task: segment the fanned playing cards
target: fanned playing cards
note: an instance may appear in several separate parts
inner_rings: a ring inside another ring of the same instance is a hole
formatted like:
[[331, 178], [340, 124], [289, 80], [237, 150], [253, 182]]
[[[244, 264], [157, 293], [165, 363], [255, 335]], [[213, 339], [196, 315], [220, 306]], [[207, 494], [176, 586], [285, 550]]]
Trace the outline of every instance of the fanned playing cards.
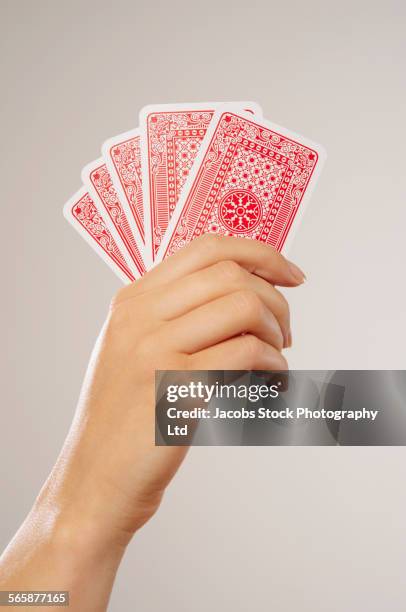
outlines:
[[102, 145], [102, 156], [89, 164], [82, 171], [83, 186], [64, 206], [64, 216], [123, 282], [130, 282], [139, 278], [154, 265], [206, 232], [261, 241], [271, 245], [276, 249], [286, 251], [299, 224], [326, 157], [323, 147], [263, 118], [261, 108], [255, 102], [242, 101], [231, 103], [204, 103], [152, 105], [143, 108], [140, 113], [139, 127], [109, 139]]

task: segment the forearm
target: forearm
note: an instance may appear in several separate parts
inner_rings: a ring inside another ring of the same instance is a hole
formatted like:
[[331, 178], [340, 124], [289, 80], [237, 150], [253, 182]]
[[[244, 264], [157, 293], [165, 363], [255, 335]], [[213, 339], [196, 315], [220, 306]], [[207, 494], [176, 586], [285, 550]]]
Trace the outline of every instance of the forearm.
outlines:
[[[106, 609], [116, 573], [125, 550], [125, 542], [112, 541], [111, 537], [100, 530], [97, 525], [86, 525], [81, 518], [66, 520], [62, 512], [46, 499], [42, 498], [34, 507], [0, 559], [0, 590], [42, 591], [47, 590], [69, 591], [71, 611], [101, 612]], [[60, 606], [47, 609], [60, 611]]]
[[293, 287], [303, 282], [303, 273], [270, 247], [255, 241], [207, 235], [155, 267], [139, 281], [120, 290], [112, 302], [108, 317], [96, 345], [86, 376], [76, 415], [62, 452], [32, 511], [0, 560], [0, 590], [61, 590], [70, 592], [70, 610], [75, 611], [98, 612], [106, 609], [117, 569], [129, 540], [157, 510], [165, 490], [185, 457], [187, 447], [161, 447], [155, 445], [154, 383], [156, 370], [286, 370], [287, 363], [280, 351], [291, 343], [289, 308], [285, 299], [274, 284]]

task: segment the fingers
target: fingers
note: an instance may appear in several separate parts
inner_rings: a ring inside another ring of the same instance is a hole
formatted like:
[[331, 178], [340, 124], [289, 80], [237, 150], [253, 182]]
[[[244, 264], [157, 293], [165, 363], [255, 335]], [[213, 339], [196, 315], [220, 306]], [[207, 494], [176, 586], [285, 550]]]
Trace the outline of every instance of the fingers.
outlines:
[[296, 286], [302, 283], [305, 278], [303, 272], [294, 264], [287, 260], [271, 246], [254, 240], [205, 234], [152, 269], [146, 276], [122, 290], [121, 294], [129, 296], [136, 291], [140, 293], [174, 281], [182, 277], [212, 265], [222, 260], [232, 260], [248, 271], [259, 276], [273, 284], [284, 286]]
[[214, 370], [271, 370], [284, 371], [288, 369], [288, 364], [284, 358], [278, 350], [250, 334], [233, 338], [189, 356], [189, 366], [191, 370], [205, 370], [209, 369]]
[[243, 290], [232, 293], [207, 303], [164, 325], [160, 330], [160, 338], [170, 349], [191, 354], [243, 333], [250, 333], [279, 350], [283, 348], [283, 338], [281, 330], [275, 317], [254, 291]]
[[285, 346], [289, 345], [290, 321], [289, 310], [287, 302], [280, 292], [264, 279], [250, 273], [233, 261], [221, 261], [213, 265], [188, 275], [176, 281], [170, 286], [164, 286], [148, 294], [154, 311], [154, 315], [159, 319], [168, 321], [181, 316], [198, 307], [233, 292], [244, 290], [256, 293], [270, 311], [275, 315], [282, 332]]

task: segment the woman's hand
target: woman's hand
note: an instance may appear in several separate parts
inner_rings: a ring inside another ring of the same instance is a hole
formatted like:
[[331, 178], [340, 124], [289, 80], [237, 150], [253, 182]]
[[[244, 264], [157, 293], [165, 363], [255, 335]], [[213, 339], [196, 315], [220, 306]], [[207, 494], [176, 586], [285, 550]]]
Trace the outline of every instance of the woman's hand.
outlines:
[[154, 268], [140, 280], [120, 290], [113, 300], [108, 317], [95, 347], [84, 383], [76, 415], [61, 454], [36, 503], [33, 514], [38, 525], [46, 522], [49, 534], [65, 534], [61, 539], [66, 543], [85, 542], [102, 556], [109, 550], [123, 550], [133, 534], [151, 517], [158, 507], [164, 491], [185, 456], [185, 447], [155, 447], [154, 370], [205, 370], [210, 369], [247, 370], [287, 369], [287, 364], [280, 351], [291, 344], [288, 303], [274, 285], [295, 286], [304, 282], [303, 273], [272, 248], [256, 241], [205, 235]]

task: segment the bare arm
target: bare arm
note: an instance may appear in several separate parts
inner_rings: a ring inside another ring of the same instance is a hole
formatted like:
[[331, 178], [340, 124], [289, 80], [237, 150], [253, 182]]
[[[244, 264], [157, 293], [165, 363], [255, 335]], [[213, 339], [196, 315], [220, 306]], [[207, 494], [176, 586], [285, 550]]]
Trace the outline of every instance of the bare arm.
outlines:
[[293, 286], [300, 285], [304, 278], [300, 270], [267, 245], [245, 239], [223, 238], [208, 235], [196, 241], [152, 270], [142, 279], [120, 290], [113, 301], [105, 324], [97, 341], [86, 375], [74, 420], [58, 460], [26, 520], [0, 559], [0, 590], [70, 590], [70, 610], [91, 612], [106, 610], [115, 575], [125, 550], [133, 535], [157, 510], [165, 489], [177, 470], [188, 450], [183, 447], [157, 447], [154, 443], [154, 370], [221, 369], [284, 369], [288, 366], [280, 351], [291, 344], [288, 304], [274, 285]]

